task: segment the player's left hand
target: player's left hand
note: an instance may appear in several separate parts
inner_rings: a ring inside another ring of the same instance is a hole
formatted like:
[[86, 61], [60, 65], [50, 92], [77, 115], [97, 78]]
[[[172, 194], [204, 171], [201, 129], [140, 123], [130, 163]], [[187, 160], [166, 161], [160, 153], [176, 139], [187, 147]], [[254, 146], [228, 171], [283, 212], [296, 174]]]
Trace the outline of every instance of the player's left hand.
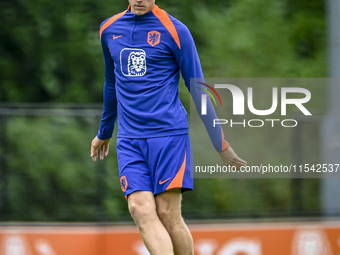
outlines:
[[247, 164], [247, 162], [238, 157], [231, 147], [229, 147], [229, 148], [223, 151], [219, 152], [220, 156], [222, 160], [226, 166], [235, 166], [239, 171], [240, 167], [248, 165]]
[[92, 140], [91, 147], [91, 156], [93, 161], [95, 162], [97, 161], [98, 153], [98, 147], [100, 150], [100, 160], [102, 160], [108, 155], [109, 149], [109, 143], [111, 139], [104, 140], [100, 140], [97, 136]]

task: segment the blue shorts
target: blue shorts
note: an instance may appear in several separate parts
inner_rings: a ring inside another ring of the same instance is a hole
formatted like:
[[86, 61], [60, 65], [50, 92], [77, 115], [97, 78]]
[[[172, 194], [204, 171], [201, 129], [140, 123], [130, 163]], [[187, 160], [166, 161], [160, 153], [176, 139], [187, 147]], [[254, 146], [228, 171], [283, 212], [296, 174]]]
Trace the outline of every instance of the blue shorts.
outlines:
[[117, 153], [120, 179], [122, 191], [126, 197], [130, 194], [136, 191], [152, 191], [155, 195], [173, 188], [182, 188], [182, 192], [193, 189], [193, 179], [190, 175], [190, 171], [192, 162], [192, 155], [189, 134], [183, 135], [169, 136], [153, 138], [117, 138]]

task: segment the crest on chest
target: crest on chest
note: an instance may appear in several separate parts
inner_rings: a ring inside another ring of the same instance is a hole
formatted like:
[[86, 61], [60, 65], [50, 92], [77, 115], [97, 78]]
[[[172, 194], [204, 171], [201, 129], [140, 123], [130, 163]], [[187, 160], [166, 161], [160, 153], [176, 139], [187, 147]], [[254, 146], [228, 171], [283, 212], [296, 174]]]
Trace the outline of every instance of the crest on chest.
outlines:
[[140, 49], [130, 49], [126, 48], [121, 51], [120, 57], [122, 75], [129, 76], [143, 76], [145, 75], [147, 70], [146, 63], [146, 54], [144, 50]]

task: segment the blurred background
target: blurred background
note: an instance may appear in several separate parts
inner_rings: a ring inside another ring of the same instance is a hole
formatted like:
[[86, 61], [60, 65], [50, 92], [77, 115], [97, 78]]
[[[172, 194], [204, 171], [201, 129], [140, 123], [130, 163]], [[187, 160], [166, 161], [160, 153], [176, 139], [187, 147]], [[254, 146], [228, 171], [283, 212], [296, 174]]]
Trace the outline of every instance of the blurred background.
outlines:
[[[90, 156], [90, 144], [98, 129], [101, 115], [104, 67], [98, 31], [103, 20], [126, 9], [129, 2], [114, 0], [61, 0], [57, 1], [41, 0], [0, 0], [0, 214], [0, 222], [63, 222], [132, 223], [124, 196], [120, 189], [114, 140], [108, 158], [103, 162], [92, 163]], [[205, 77], [262, 78], [325, 78], [331, 76], [328, 58], [327, 0], [157, 0], [156, 4], [188, 26], [195, 40]], [[186, 220], [194, 222], [205, 220], [225, 221], [232, 220], [263, 221], [271, 219], [305, 220], [325, 215], [323, 210], [322, 179], [195, 179], [195, 192], [184, 193], [183, 215]], [[317, 143], [322, 133], [320, 120], [316, 119], [312, 130], [305, 136], [301, 133], [292, 133], [291, 141], [297, 152], [323, 160], [319, 143], [311, 144], [308, 138], [312, 136]], [[189, 113], [189, 93], [181, 80], [180, 90], [182, 100]], [[340, 210], [334, 210], [327, 216], [340, 216]], [[250, 152], [246, 161], [253, 160]], [[270, 147], [260, 148], [265, 153]]]
[[[89, 155], [91, 141], [96, 134], [100, 123], [104, 77], [104, 68], [98, 29], [103, 20], [127, 8], [128, 1], [78, 0], [73, 1], [21, 0], [2, 0], [0, 4], [1, 25], [0, 30], [0, 70], [1, 166], [1, 196], [0, 221], [131, 221], [123, 194], [120, 190], [114, 142], [109, 157], [103, 162], [93, 163]], [[326, 37], [326, 0], [274, 0], [232, 0], [226, 1], [198, 0], [156, 1], [160, 7], [187, 25], [194, 36], [205, 77], [262, 78], [318, 78], [327, 76]], [[183, 214], [186, 219], [210, 218], [215, 219], [272, 217], [317, 216], [321, 214], [320, 179], [291, 180], [287, 179], [252, 180], [196, 179], [195, 191], [184, 195]], [[182, 81], [179, 87], [185, 108], [189, 109], [189, 99], [187, 90]], [[302, 199], [297, 204], [295, 193], [300, 187]]]

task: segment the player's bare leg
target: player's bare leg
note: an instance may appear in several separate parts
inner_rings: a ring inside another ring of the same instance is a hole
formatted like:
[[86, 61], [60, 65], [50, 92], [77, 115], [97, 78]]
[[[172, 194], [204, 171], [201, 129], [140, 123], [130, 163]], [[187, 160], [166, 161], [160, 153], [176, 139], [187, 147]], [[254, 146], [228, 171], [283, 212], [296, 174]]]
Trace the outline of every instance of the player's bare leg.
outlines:
[[182, 198], [181, 189], [172, 189], [156, 195], [156, 203], [157, 213], [159, 218], [170, 235], [175, 252], [176, 255], [194, 255], [194, 248], [192, 236], [181, 215], [181, 200]]
[[155, 198], [153, 193], [148, 191], [136, 191], [128, 196], [128, 203], [130, 212], [136, 223], [144, 243], [151, 254], [152, 255], [173, 255], [173, 248], [170, 237], [167, 231], [164, 226], [161, 222], [157, 215], [156, 210]]

